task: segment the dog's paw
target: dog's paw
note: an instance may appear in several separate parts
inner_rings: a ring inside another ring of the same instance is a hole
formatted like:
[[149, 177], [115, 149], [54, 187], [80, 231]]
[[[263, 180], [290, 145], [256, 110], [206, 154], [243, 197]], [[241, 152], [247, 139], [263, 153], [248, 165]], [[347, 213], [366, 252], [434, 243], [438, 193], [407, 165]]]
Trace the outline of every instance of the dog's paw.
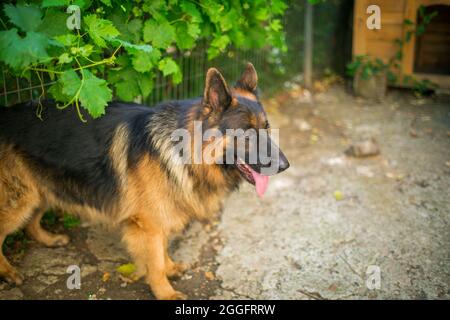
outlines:
[[182, 276], [184, 272], [188, 270], [190, 266], [188, 265], [190, 264], [182, 263], [174, 263], [174, 264], [167, 272], [167, 276], [170, 278], [178, 278]]
[[163, 300], [186, 300], [188, 296], [178, 291], [174, 291], [173, 293], [166, 296], [161, 297], [158, 299]]
[[19, 272], [15, 270], [12, 270], [7, 273], [3, 274], [0, 275], [0, 276], [4, 278], [9, 284], [13, 284], [17, 286], [19, 286], [23, 284], [24, 278]]
[[59, 247], [67, 245], [70, 241], [70, 237], [66, 235], [60, 234], [58, 235], [54, 235], [48, 243], [45, 244], [49, 247]]

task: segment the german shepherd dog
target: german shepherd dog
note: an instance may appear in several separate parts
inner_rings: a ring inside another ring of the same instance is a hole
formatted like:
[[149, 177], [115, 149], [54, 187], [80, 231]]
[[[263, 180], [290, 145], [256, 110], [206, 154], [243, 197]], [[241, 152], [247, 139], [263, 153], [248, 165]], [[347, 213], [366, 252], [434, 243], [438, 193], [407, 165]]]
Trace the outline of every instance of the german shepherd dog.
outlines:
[[[203, 98], [164, 103], [152, 108], [136, 104], [114, 102], [109, 105], [105, 116], [82, 123], [75, 112], [57, 109], [54, 100], [44, 100], [43, 105], [42, 121], [36, 117], [37, 102], [30, 102], [0, 109], [0, 245], [5, 237], [23, 226], [28, 235], [46, 246], [53, 247], [66, 245], [69, 241], [68, 236], [49, 233], [41, 227], [40, 221], [47, 208], [58, 208], [94, 222], [105, 223], [121, 231], [122, 239], [135, 263], [138, 276], [144, 277], [157, 299], [185, 299], [185, 295], [172, 287], [168, 278], [180, 275], [188, 266], [174, 262], [167, 253], [168, 239], [172, 233], [181, 231], [190, 221], [207, 219], [220, 211], [223, 200], [245, 180], [255, 185], [259, 194], [265, 190], [268, 178], [260, 173], [264, 165], [258, 162], [251, 164], [237, 157], [233, 163], [217, 164], [177, 164], [174, 160], [174, 143], [171, 139], [171, 133], [180, 127], [192, 132], [194, 121], [201, 121], [204, 130], [214, 128], [224, 133], [230, 128], [257, 129], [268, 130], [269, 124], [265, 112], [257, 96], [257, 73], [250, 62], [233, 88], [229, 88], [218, 69], [210, 68], [207, 73]], [[0, 276], [20, 286], [25, 278], [11, 266], [0, 250]], [[271, 157], [271, 164], [276, 167], [275, 173], [286, 170], [290, 163], [277, 147], [277, 157]], [[267, 143], [275, 144], [269, 137]]]

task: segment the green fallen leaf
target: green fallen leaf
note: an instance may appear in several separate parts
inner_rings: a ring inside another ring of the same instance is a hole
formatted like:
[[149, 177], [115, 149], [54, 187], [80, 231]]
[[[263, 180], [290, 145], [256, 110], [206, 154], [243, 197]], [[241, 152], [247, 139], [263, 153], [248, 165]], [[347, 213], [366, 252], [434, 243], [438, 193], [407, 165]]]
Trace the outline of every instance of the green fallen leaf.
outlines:
[[337, 189], [334, 193], [334, 196], [337, 201], [340, 201], [344, 199], [344, 196], [342, 192], [338, 190]]
[[126, 277], [128, 277], [132, 275], [136, 270], [136, 266], [134, 264], [130, 263], [126, 264], [124, 264], [120, 266], [116, 269], [120, 274]]

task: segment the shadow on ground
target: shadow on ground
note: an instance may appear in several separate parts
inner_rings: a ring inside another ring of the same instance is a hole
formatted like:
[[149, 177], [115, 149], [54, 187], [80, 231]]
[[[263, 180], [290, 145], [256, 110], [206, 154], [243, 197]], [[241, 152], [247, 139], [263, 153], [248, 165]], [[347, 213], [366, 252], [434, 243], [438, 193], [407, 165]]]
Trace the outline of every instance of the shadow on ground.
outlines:
[[[450, 105], [429, 99], [417, 99], [404, 93], [392, 92], [383, 103], [372, 103], [349, 96], [340, 86], [318, 95], [314, 104], [305, 103], [296, 97], [273, 99], [266, 102], [273, 128], [280, 128], [281, 145], [291, 163], [291, 168], [281, 175], [272, 178], [266, 197], [260, 201], [251, 185], [245, 185], [228, 200], [220, 220], [204, 225], [195, 223], [179, 238], [171, 244], [174, 257], [192, 264], [193, 268], [173, 284], [194, 299], [415, 299], [450, 299], [450, 196]], [[31, 241], [23, 252], [8, 257], [27, 278], [23, 286], [17, 288], [0, 281], [0, 299], [153, 299], [152, 295], [142, 281], [130, 283], [116, 272], [117, 267], [130, 261], [115, 234], [95, 227], [80, 227], [69, 231], [73, 241], [68, 247], [56, 249], [44, 248]], [[381, 155], [360, 159], [345, 156], [343, 151], [355, 141], [373, 136], [380, 143]], [[81, 290], [68, 290], [66, 268], [73, 264], [81, 266], [82, 278]], [[373, 271], [378, 269], [381, 273], [380, 288], [372, 290], [365, 285]]]

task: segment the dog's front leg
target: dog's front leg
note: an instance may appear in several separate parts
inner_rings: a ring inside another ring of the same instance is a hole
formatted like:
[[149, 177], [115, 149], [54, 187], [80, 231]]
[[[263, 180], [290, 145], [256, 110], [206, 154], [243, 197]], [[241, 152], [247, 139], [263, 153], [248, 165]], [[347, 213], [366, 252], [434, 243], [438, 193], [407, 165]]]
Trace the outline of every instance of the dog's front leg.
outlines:
[[163, 300], [185, 299], [187, 297], [180, 292], [174, 290], [169, 281], [166, 274], [165, 255], [165, 246], [166, 238], [161, 229], [141, 217], [135, 217], [129, 220], [124, 229], [123, 238], [129, 252], [133, 258], [139, 272], [144, 273], [147, 282], [156, 298]]

